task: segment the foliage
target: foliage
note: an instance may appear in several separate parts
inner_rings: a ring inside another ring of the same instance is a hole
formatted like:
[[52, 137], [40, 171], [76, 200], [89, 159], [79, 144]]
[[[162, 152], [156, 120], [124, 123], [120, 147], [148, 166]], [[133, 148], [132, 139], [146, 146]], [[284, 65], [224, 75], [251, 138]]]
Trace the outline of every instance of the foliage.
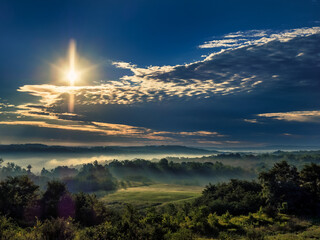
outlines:
[[195, 201], [195, 205], [198, 206], [203, 205], [208, 206], [210, 212], [217, 212], [218, 214], [222, 214], [228, 211], [232, 214], [246, 214], [250, 212], [254, 212], [258, 210], [263, 203], [263, 199], [260, 197], [261, 187], [259, 183], [233, 179], [228, 183], [223, 183], [215, 185], [209, 184], [203, 191], [202, 196]]
[[[65, 184], [61, 182], [54, 180], [47, 183], [47, 189], [43, 195], [42, 201], [43, 209], [44, 207], [43, 214], [43, 218], [69, 217], [69, 215], [72, 215], [72, 209], [73, 206], [72, 201], [68, 195], [68, 192]], [[66, 209], [66, 207], [71, 208], [71, 209]]]
[[97, 199], [95, 195], [90, 195], [82, 193], [78, 193], [74, 195], [75, 211], [75, 215], [74, 219], [82, 225], [85, 226], [91, 226], [100, 224], [105, 220], [107, 215], [107, 211], [103, 203]]
[[260, 173], [259, 177], [262, 187], [262, 193], [265, 198], [269, 208], [274, 208], [274, 211], [279, 210], [284, 213], [297, 214], [309, 214], [314, 211], [319, 199], [317, 199], [317, 195], [319, 192], [317, 186], [317, 181], [319, 181], [320, 177], [317, 173], [317, 165], [306, 166], [299, 175], [299, 173], [296, 167], [290, 165], [285, 161], [276, 164], [269, 171]]
[[72, 223], [71, 219], [67, 219], [58, 218], [54, 219], [48, 219], [43, 222], [44, 223], [38, 222], [37, 221], [37, 225], [35, 227], [35, 232], [39, 234], [41, 237], [41, 239], [50, 240], [70, 240], [74, 239], [75, 235], [75, 228]]
[[89, 163], [90, 164], [84, 164], [79, 172], [75, 177], [66, 179], [64, 180], [69, 188], [73, 192], [77, 192], [81, 191], [86, 192], [92, 192], [100, 190], [112, 190], [116, 188], [115, 180], [107, 168], [95, 161], [93, 164]]
[[4, 181], [0, 182], [0, 213], [7, 216], [11, 217], [16, 220], [20, 222], [26, 220], [25, 217], [27, 210], [32, 208], [32, 206], [36, 205], [36, 201], [38, 197], [38, 191], [39, 187], [34, 184], [27, 176], [20, 176], [18, 177], [9, 177]]
[[[95, 195], [81, 192], [77, 193], [71, 193], [68, 188], [68, 184], [81, 182], [87, 184], [84, 188], [88, 190], [105, 188], [116, 183], [109, 166], [119, 169], [136, 168], [152, 169], [167, 174], [174, 169], [178, 175], [184, 171], [196, 173], [219, 166], [223, 169], [223, 165], [197, 164], [175, 164], [164, 159], [157, 163], [145, 162], [139, 160], [138, 163], [127, 163], [125, 168], [116, 162], [111, 162], [107, 167], [97, 163], [87, 164], [73, 176], [69, 175], [64, 179], [67, 183], [49, 178], [45, 191], [41, 192], [38, 186], [31, 181], [35, 177], [31, 172], [26, 176], [9, 177], [0, 182], [0, 239], [11, 239], [15, 240], [30, 239], [42, 240], [65, 239], [87, 240], [92, 239], [113, 240], [126, 239], [131, 240], [148, 239], [152, 240], [173, 239], [195, 239], [199, 237], [226, 239], [244, 238], [261, 240], [268, 239], [286, 239], [285, 237], [295, 239], [301, 239], [309, 237], [319, 238], [319, 231], [314, 227], [319, 225], [308, 220], [302, 220], [301, 217], [310, 218], [319, 211], [319, 191], [320, 165], [310, 164], [303, 167], [301, 171], [284, 161], [277, 163], [269, 170], [260, 173], [259, 182], [233, 179], [228, 182], [207, 185], [200, 197], [193, 200], [171, 203], [146, 209], [138, 209], [132, 205], [125, 205], [121, 208], [112, 210], [108, 209]], [[71, 172], [65, 169], [59, 169], [60, 172]], [[232, 157], [240, 158], [240, 154]], [[51, 174], [43, 170], [43, 174]], [[92, 184], [99, 184], [96, 188]], [[294, 234], [300, 238], [293, 238]]]
[[300, 173], [301, 185], [302, 187], [308, 191], [311, 195], [313, 200], [312, 205], [318, 205], [316, 204], [320, 202], [320, 165], [317, 165], [313, 163], [309, 164], [311, 165], [305, 165], [301, 171]]
[[125, 180], [136, 178], [143, 176], [145, 184], [152, 181], [165, 183], [191, 185], [203, 185], [210, 181], [218, 182], [218, 181], [231, 179], [231, 177], [245, 179], [251, 179], [255, 177], [255, 173], [251, 171], [242, 168], [225, 165], [220, 162], [213, 163], [209, 162], [202, 163], [200, 162], [183, 162], [179, 163], [171, 161], [170, 162], [166, 159], [162, 159], [158, 162], [147, 161], [141, 159], [137, 159], [132, 161], [124, 160], [126, 161], [120, 161], [116, 160], [112, 161], [105, 166], [112, 174], [118, 178]]

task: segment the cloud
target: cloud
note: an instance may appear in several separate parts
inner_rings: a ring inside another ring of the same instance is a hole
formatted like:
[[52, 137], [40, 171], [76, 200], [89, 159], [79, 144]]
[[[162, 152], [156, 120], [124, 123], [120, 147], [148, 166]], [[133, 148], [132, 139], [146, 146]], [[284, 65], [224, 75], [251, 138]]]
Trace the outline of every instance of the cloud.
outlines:
[[122, 77], [122, 81], [134, 87], [138, 86], [149, 100], [155, 100], [170, 99], [175, 97], [184, 98], [207, 98], [215, 96], [227, 95], [253, 91], [256, 89], [269, 88], [275, 86], [280, 87], [288, 83], [295, 86], [313, 84], [315, 81], [314, 76], [300, 76], [310, 70], [309, 75], [312, 75], [318, 68], [320, 52], [318, 46], [320, 35], [320, 27], [306, 28], [289, 30], [277, 33], [273, 33], [270, 31], [250, 31], [245, 33], [239, 32], [227, 35], [228, 39], [217, 40], [213, 40], [213, 47], [218, 47], [227, 46], [228, 50], [223, 50], [209, 54], [204, 60], [182, 65], [157, 67], [159, 66], [152, 66], [145, 68], [140, 68], [133, 64], [118, 62], [113, 63], [118, 67], [131, 70], [133, 74]]
[[[50, 128], [67, 130], [76, 131], [82, 131], [86, 132], [97, 133], [101, 135], [106, 135], [111, 136], [109, 135], [120, 136], [132, 136], [142, 138], [146, 138], [151, 137], [147, 134], [152, 133], [151, 129], [135, 127], [127, 125], [96, 122], [85, 123], [81, 122], [64, 120], [59, 120], [59, 122], [55, 124], [42, 121], [4, 121], [0, 122], [0, 124], [5, 125], [25, 125], [41, 127], [46, 128]], [[166, 138], [161, 138], [164, 139]]]
[[198, 136], [207, 137], [211, 136], [218, 137], [222, 137], [224, 136], [218, 133], [218, 132], [202, 131], [197, 131], [193, 132], [179, 132], [178, 134], [182, 135], [183, 136]]
[[314, 111], [298, 111], [286, 112], [272, 113], [268, 113], [258, 114], [259, 117], [271, 118], [279, 120], [287, 121], [306, 122], [320, 123], [320, 111], [316, 110]]
[[188, 141], [191, 143], [197, 142], [191, 138], [194, 137], [202, 137], [205, 139], [225, 137], [217, 132], [202, 131], [188, 132], [181, 132], [159, 131], [153, 130], [148, 128], [132, 126], [123, 124], [116, 124], [101, 122], [88, 122], [80, 121], [55, 119], [39, 121], [33, 120], [26, 121], [18, 119], [19, 120], [4, 121], [0, 121], [0, 125], [15, 126], [25, 126], [41, 128], [46, 129], [54, 129], [68, 131], [78, 132], [82, 132], [86, 133], [90, 135], [103, 136], [110, 138], [121, 138], [124, 140], [129, 139], [158, 141], [159, 142], [165, 141], [166, 145], [167, 144], [179, 143], [180, 139], [186, 137], [186, 136], [191, 137]]
[[[317, 122], [319, 117], [312, 111], [289, 112], [292, 106], [298, 105], [300, 109], [316, 109], [314, 96], [318, 96], [320, 70], [320, 27], [296, 29], [275, 33], [269, 30], [232, 33], [203, 44], [208, 52], [205, 59], [186, 64], [140, 67], [135, 64], [118, 61], [112, 63], [116, 68], [131, 70], [131, 74], [126, 75], [117, 80], [107, 80], [87, 86], [58, 86], [52, 84], [28, 85], [21, 86], [17, 91], [35, 96], [35, 101], [23, 102], [10, 107], [0, 104], [2, 122], [2, 126], [22, 126], [46, 129], [54, 129], [71, 132], [78, 132], [92, 136], [99, 136], [99, 141], [119, 139], [167, 143], [200, 143], [243, 144], [248, 141], [242, 138], [252, 138], [264, 131], [269, 123], [276, 124], [272, 119], [301, 122]], [[75, 95], [75, 113], [67, 113], [70, 94]], [[291, 128], [282, 131], [294, 132]], [[261, 122], [265, 124], [247, 124]], [[113, 124], [119, 122], [126, 124]], [[210, 44], [213, 49], [208, 48]]]
[[103, 136], [112, 136], [128, 138], [136, 138], [158, 140], [160, 141], [165, 140], [173, 140], [172, 138], [163, 136], [159, 136], [153, 133], [151, 129], [140, 127], [128, 126], [130, 125], [115, 124], [96, 122], [90, 122], [84, 123], [86, 122], [75, 121], [59, 120], [59, 122], [53, 123], [42, 121], [24, 121], [18, 120], [20, 121], [1, 121], [0, 125], [12, 125], [16, 126], [18, 125], [39, 127], [40, 128], [59, 129], [69, 131], [73, 131], [90, 133], [97, 134]]
[[0, 109], [7, 110], [15, 107], [14, 105], [9, 103], [7, 100], [0, 98]]
[[254, 123], [258, 123], [257, 119], [244, 119], [245, 122]]
[[[213, 46], [228, 45], [231, 49], [209, 54], [204, 60], [182, 65], [168, 66], [151, 66], [144, 68], [138, 67], [134, 64], [123, 62], [112, 62], [118, 68], [129, 69], [134, 75], [125, 75], [118, 81], [106, 81], [102, 84], [90, 86], [77, 86], [73, 87], [49, 85], [27, 85], [20, 87], [17, 91], [29, 93], [34, 96], [41, 97], [39, 101], [42, 106], [52, 111], [68, 101], [70, 93], [75, 94], [77, 105], [131, 104], [151, 102], [197, 99], [203, 99], [218, 96], [232, 95], [242, 93], [247, 93], [261, 89], [269, 89], [275, 86], [278, 88], [289, 83], [294, 86], [310, 85], [315, 84], [314, 76], [320, 63], [319, 57], [320, 52], [318, 46], [320, 38], [320, 27], [295, 29], [277, 33], [271, 33], [267, 31], [260, 31], [238, 32], [226, 35], [224, 39], [212, 41]], [[255, 38], [248, 41], [244, 39]], [[305, 74], [306, 70], [310, 72]]]
[[255, 143], [251, 143], [242, 141], [223, 141], [205, 140], [200, 140], [196, 143], [207, 146], [211, 146], [222, 147], [220, 146], [227, 147], [243, 146], [247, 146], [249, 144], [251, 145]]
[[270, 30], [252, 30], [244, 32], [240, 31], [233, 33], [228, 34], [223, 36], [222, 39], [214, 40], [206, 42], [203, 44], [199, 45], [199, 48], [224, 48], [231, 49], [241, 47], [245, 47], [253, 45], [259, 45], [268, 43], [274, 41], [286, 42], [291, 40], [297, 37], [307, 37], [316, 34], [320, 33], [320, 27], [313, 27], [311, 28], [303, 28], [287, 30], [282, 32], [273, 32]]

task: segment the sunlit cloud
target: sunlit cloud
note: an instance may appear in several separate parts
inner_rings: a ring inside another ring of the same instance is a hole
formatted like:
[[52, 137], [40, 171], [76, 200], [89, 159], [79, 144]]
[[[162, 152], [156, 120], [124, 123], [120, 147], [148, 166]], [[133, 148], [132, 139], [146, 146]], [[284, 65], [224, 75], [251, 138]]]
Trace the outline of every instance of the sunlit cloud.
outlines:
[[297, 37], [308, 37], [308, 36], [320, 33], [320, 27], [313, 27], [311, 28], [304, 28], [287, 30], [282, 32], [274, 32], [270, 30], [252, 30], [243, 32], [241, 31], [224, 35], [221, 39], [208, 41], [203, 44], [199, 45], [199, 48], [223, 48], [232, 49], [240, 47], [245, 47], [253, 45], [260, 45], [268, 43], [272, 41], [276, 41], [285, 42], [289, 41]]
[[83, 132], [91, 134], [96, 134], [101, 136], [116, 137], [135, 139], [141, 139], [161, 141], [166, 141], [166, 143], [172, 143], [179, 142], [179, 138], [187, 136], [192, 137], [204, 137], [204, 139], [208, 138], [217, 137], [225, 137], [217, 132], [200, 131], [192, 132], [181, 132], [159, 131], [153, 130], [148, 128], [131, 126], [122, 124], [115, 124], [100, 122], [87, 122], [68, 120], [55, 120], [57, 119], [49, 121], [35, 121], [37, 120], [29, 121], [18, 120], [12, 121], [1, 121], [0, 125], [23, 126], [29, 126], [41, 128], [53, 129], [57, 129], [69, 131]]
[[218, 132], [202, 131], [196, 131], [194, 132], [179, 132], [180, 135], [185, 136], [195, 136], [210, 137], [210, 136], [217, 137], [221, 137], [225, 136], [218, 133]]
[[[251, 95], [265, 97], [269, 94], [274, 92], [287, 94], [290, 86], [290, 93], [295, 93], [305, 87], [315, 89], [319, 84], [318, 77], [320, 62], [320, 51], [319, 47], [320, 33], [319, 27], [290, 30], [276, 33], [267, 30], [231, 33], [220, 39], [216, 39], [202, 44], [200, 48], [208, 49], [205, 59], [186, 64], [140, 67], [135, 64], [116, 60], [113, 64], [117, 68], [131, 70], [130, 74], [123, 76], [116, 80], [102, 80], [93, 84], [69, 86], [56, 85], [57, 83], [20, 86], [18, 92], [27, 93], [34, 97], [34, 101], [29, 100], [13, 106], [0, 101], [0, 113], [11, 116], [2, 120], [1, 125], [37, 127], [43, 129], [57, 129], [96, 135], [162, 143], [233, 144], [243, 144], [243, 142], [225, 139], [231, 137], [227, 134], [214, 131], [206, 131], [209, 127], [202, 127], [197, 131], [190, 131], [185, 127], [172, 131], [161, 131], [154, 129], [132, 126], [137, 123], [120, 124], [108, 123], [103, 118], [93, 122], [95, 111], [103, 105], [127, 105], [140, 107], [144, 104], [163, 102], [167, 103], [184, 102], [188, 101], [193, 104], [200, 100], [209, 102], [213, 105], [217, 102], [223, 103], [227, 99], [224, 112], [233, 111], [236, 106], [235, 101]], [[320, 122], [320, 116], [319, 111], [305, 111], [285, 112], [257, 114], [250, 112], [249, 106], [243, 111], [244, 115], [237, 118], [240, 123], [246, 122], [249, 127], [261, 127], [256, 123], [265, 123], [267, 119], [303, 122]], [[74, 95], [75, 105], [75, 111], [70, 113], [68, 107], [69, 98], [70, 94]], [[239, 110], [245, 107], [239, 105]], [[263, 116], [265, 121], [260, 121]], [[262, 110], [257, 113], [268, 111]]]
[[0, 103], [0, 109], [4, 109], [14, 107], [14, 105], [5, 103]]
[[199, 140], [198, 143], [203, 144], [210, 146], [210, 145], [227, 146], [233, 146], [241, 144], [243, 145], [248, 143], [245, 142], [239, 141], [221, 141], [205, 140]]
[[118, 136], [123, 137], [138, 138], [158, 140], [169, 140], [172, 138], [162, 136], [154, 135], [152, 130], [145, 128], [140, 128], [126, 125], [116, 124], [111, 124], [95, 122], [87, 123], [72, 121], [66, 121], [68, 120], [60, 121], [55, 123], [51, 123], [43, 121], [24, 121], [18, 120], [20, 121], [1, 121], [0, 125], [12, 125], [16, 126], [19, 125], [28, 126], [32, 126], [42, 128], [58, 129], [70, 131], [77, 131], [97, 134], [107, 136]]
[[[144, 68], [138, 67], [134, 64], [123, 62], [112, 62], [116, 67], [130, 70], [134, 75], [125, 75], [119, 80], [106, 81], [100, 85], [80, 86], [59, 86], [46, 84], [38, 85], [24, 85], [17, 90], [40, 98], [39, 101], [46, 109], [61, 105], [69, 100], [69, 94], [75, 95], [75, 105], [132, 104], [150, 102], [168, 101], [178, 99], [209, 98], [213, 96], [221, 96], [253, 91], [255, 89], [262, 89], [262, 87], [270, 87], [274, 84], [280, 85], [295, 76], [297, 71], [319, 61], [317, 56], [312, 57], [308, 52], [313, 51], [318, 42], [318, 38], [308, 40], [308, 37], [319, 34], [320, 28], [316, 27], [290, 30], [274, 34], [262, 31], [239, 32], [227, 35], [221, 41], [214, 44], [232, 44], [237, 41], [236, 45], [241, 44], [241, 48], [237, 47], [231, 51], [223, 51], [211, 53], [204, 60], [182, 65], [168, 66], [151, 66]], [[313, 84], [307, 79], [289, 83], [297, 85]], [[259, 39], [243, 44], [238, 42], [249, 37]], [[281, 63], [286, 65], [286, 69], [280, 68]], [[297, 43], [289, 41], [298, 39]], [[291, 66], [287, 64], [289, 58]]]
[[6, 110], [7, 109], [13, 108], [16, 106], [14, 105], [9, 103], [7, 100], [0, 98], [0, 109]]
[[272, 113], [268, 113], [258, 114], [259, 117], [271, 118], [273, 119], [287, 121], [305, 122], [309, 122], [320, 123], [320, 111], [316, 110], [317, 111], [298, 111], [286, 112]]
[[258, 120], [256, 119], [244, 119], [245, 122], [252, 123], [258, 123]]

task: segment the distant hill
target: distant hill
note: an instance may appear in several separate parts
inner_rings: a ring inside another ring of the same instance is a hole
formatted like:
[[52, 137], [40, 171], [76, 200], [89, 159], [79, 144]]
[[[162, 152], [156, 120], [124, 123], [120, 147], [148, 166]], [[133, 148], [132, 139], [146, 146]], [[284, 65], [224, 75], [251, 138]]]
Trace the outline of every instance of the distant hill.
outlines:
[[222, 148], [224, 147], [218, 148], [214, 148], [220, 151], [229, 151], [227, 150], [234, 151], [274, 151], [278, 150], [287, 151], [291, 151], [310, 150], [319, 150], [320, 148], [320, 146], [316, 146], [298, 145], [266, 145], [268, 146], [254, 147], [236, 147]]
[[79, 154], [84, 153], [93, 153], [116, 154], [207, 154], [218, 153], [214, 150], [208, 150], [183, 146], [173, 145], [146, 146], [134, 146], [130, 147], [110, 146], [81, 147], [59, 146], [51, 146], [40, 144], [12, 144], [10, 145], [0, 145], [0, 153], [75, 153]]

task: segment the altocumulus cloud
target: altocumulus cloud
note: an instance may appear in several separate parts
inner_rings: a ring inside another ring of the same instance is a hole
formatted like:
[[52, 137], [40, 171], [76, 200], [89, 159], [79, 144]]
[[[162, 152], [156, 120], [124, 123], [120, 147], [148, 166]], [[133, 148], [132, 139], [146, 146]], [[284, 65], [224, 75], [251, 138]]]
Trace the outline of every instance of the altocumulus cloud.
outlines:
[[[62, 129], [72, 131], [80, 131], [101, 136], [111, 136], [136, 139], [141, 139], [177, 143], [191, 141], [206, 144], [240, 144], [240, 141], [226, 138], [231, 136], [220, 131], [207, 131], [205, 127], [194, 131], [162, 131], [129, 125], [122, 125], [93, 121], [84, 121], [83, 118], [88, 112], [78, 110], [73, 115], [62, 110], [66, 108], [70, 92], [75, 94], [77, 109], [94, 109], [93, 105], [142, 105], [147, 103], [172, 102], [179, 100], [195, 102], [207, 99], [214, 103], [226, 99], [232, 101], [240, 100], [248, 96], [259, 96], [256, 101], [267, 101], [272, 96], [282, 95], [289, 99], [294, 98], [303, 90], [313, 91], [319, 87], [320, 47], [320, 27], [314, 27], [289, 30], [280, 32], [254, 30], [246, 32], [239, 32], [227, 34], [221, 38], [203, 43], [198, 47], [209, 51], [205, 59], [191, 63], [172, 66], [161, 66], [139, 67], [135, 64], [118, 61], [113, 63], [115, 67], [130, 70], [133, 74], [123, 76], [119, 80], [107, 81], [98, 85], [72, 87], [51, 85], [24, 85], [17, 90], [38, 97], [38, 102], [20, 104], [6, 113], [17, 116], [15, 120], [3, 120], [1, 125], [29, 125], [44, 128]], [[269, 109], [261, 109], [258, 113], [247, 107], [239, 106], [242, 116], [237, 116], [243, 123], [257, 125], [261, 118], [303, 122], [319, 122], [319, 113], [317, 109], [305, 111], [287, 110], [274, 110], [273, 114]], [[235, 104], [232, 102], [225, 105], [225, 112], [234, 110]]]
[[[314, 27], [284, 31], [279, 33], [268, 33], [268, 31], [251, 31], [247, 33], [239, 32], [227, 35], [226, 38], [210, 44], [212, 48], [222, 45], [226, 41], [236, 41], [235, 45], [229, 46], [227, 49], [209, 54], [204, 60], [183, 65], [169, 66], [152, 66], [145, 68], [141, 68], [127, 62], [114, 62], [115, 67], [132, 70], [133, 75], [125, 75], [118, 81], [107, 81], [103, 84], [92, 86], [70, 87], [50, 85], [26, 85], [17, 90], [41, 97], [40, 102], [49, 105], [59, 104], [65, 100], [64, 95], [73, 92], [77, 95], [78, 104], [132, 104], [142, 102], [150, 102], [168, 100], [179, 98], [208, 98], [212, 96], [233, 94], [252, 91], [257, 88], [264, 88], [273, 85], [279, 86], [288, 84], [296, 86], [310, 84], [314, 84], [313, 76], [301, 78], [300, 73], [309, 70], [309, 75], [318, 70], [320, 51], [318, 45], [320, 37], [320, 28]], [[209, 42], [199, 46], [209, 48]], [[248, 35], [256, 40], [248, 40]], [[242, 38], [235, 40], [237, 36]]]

